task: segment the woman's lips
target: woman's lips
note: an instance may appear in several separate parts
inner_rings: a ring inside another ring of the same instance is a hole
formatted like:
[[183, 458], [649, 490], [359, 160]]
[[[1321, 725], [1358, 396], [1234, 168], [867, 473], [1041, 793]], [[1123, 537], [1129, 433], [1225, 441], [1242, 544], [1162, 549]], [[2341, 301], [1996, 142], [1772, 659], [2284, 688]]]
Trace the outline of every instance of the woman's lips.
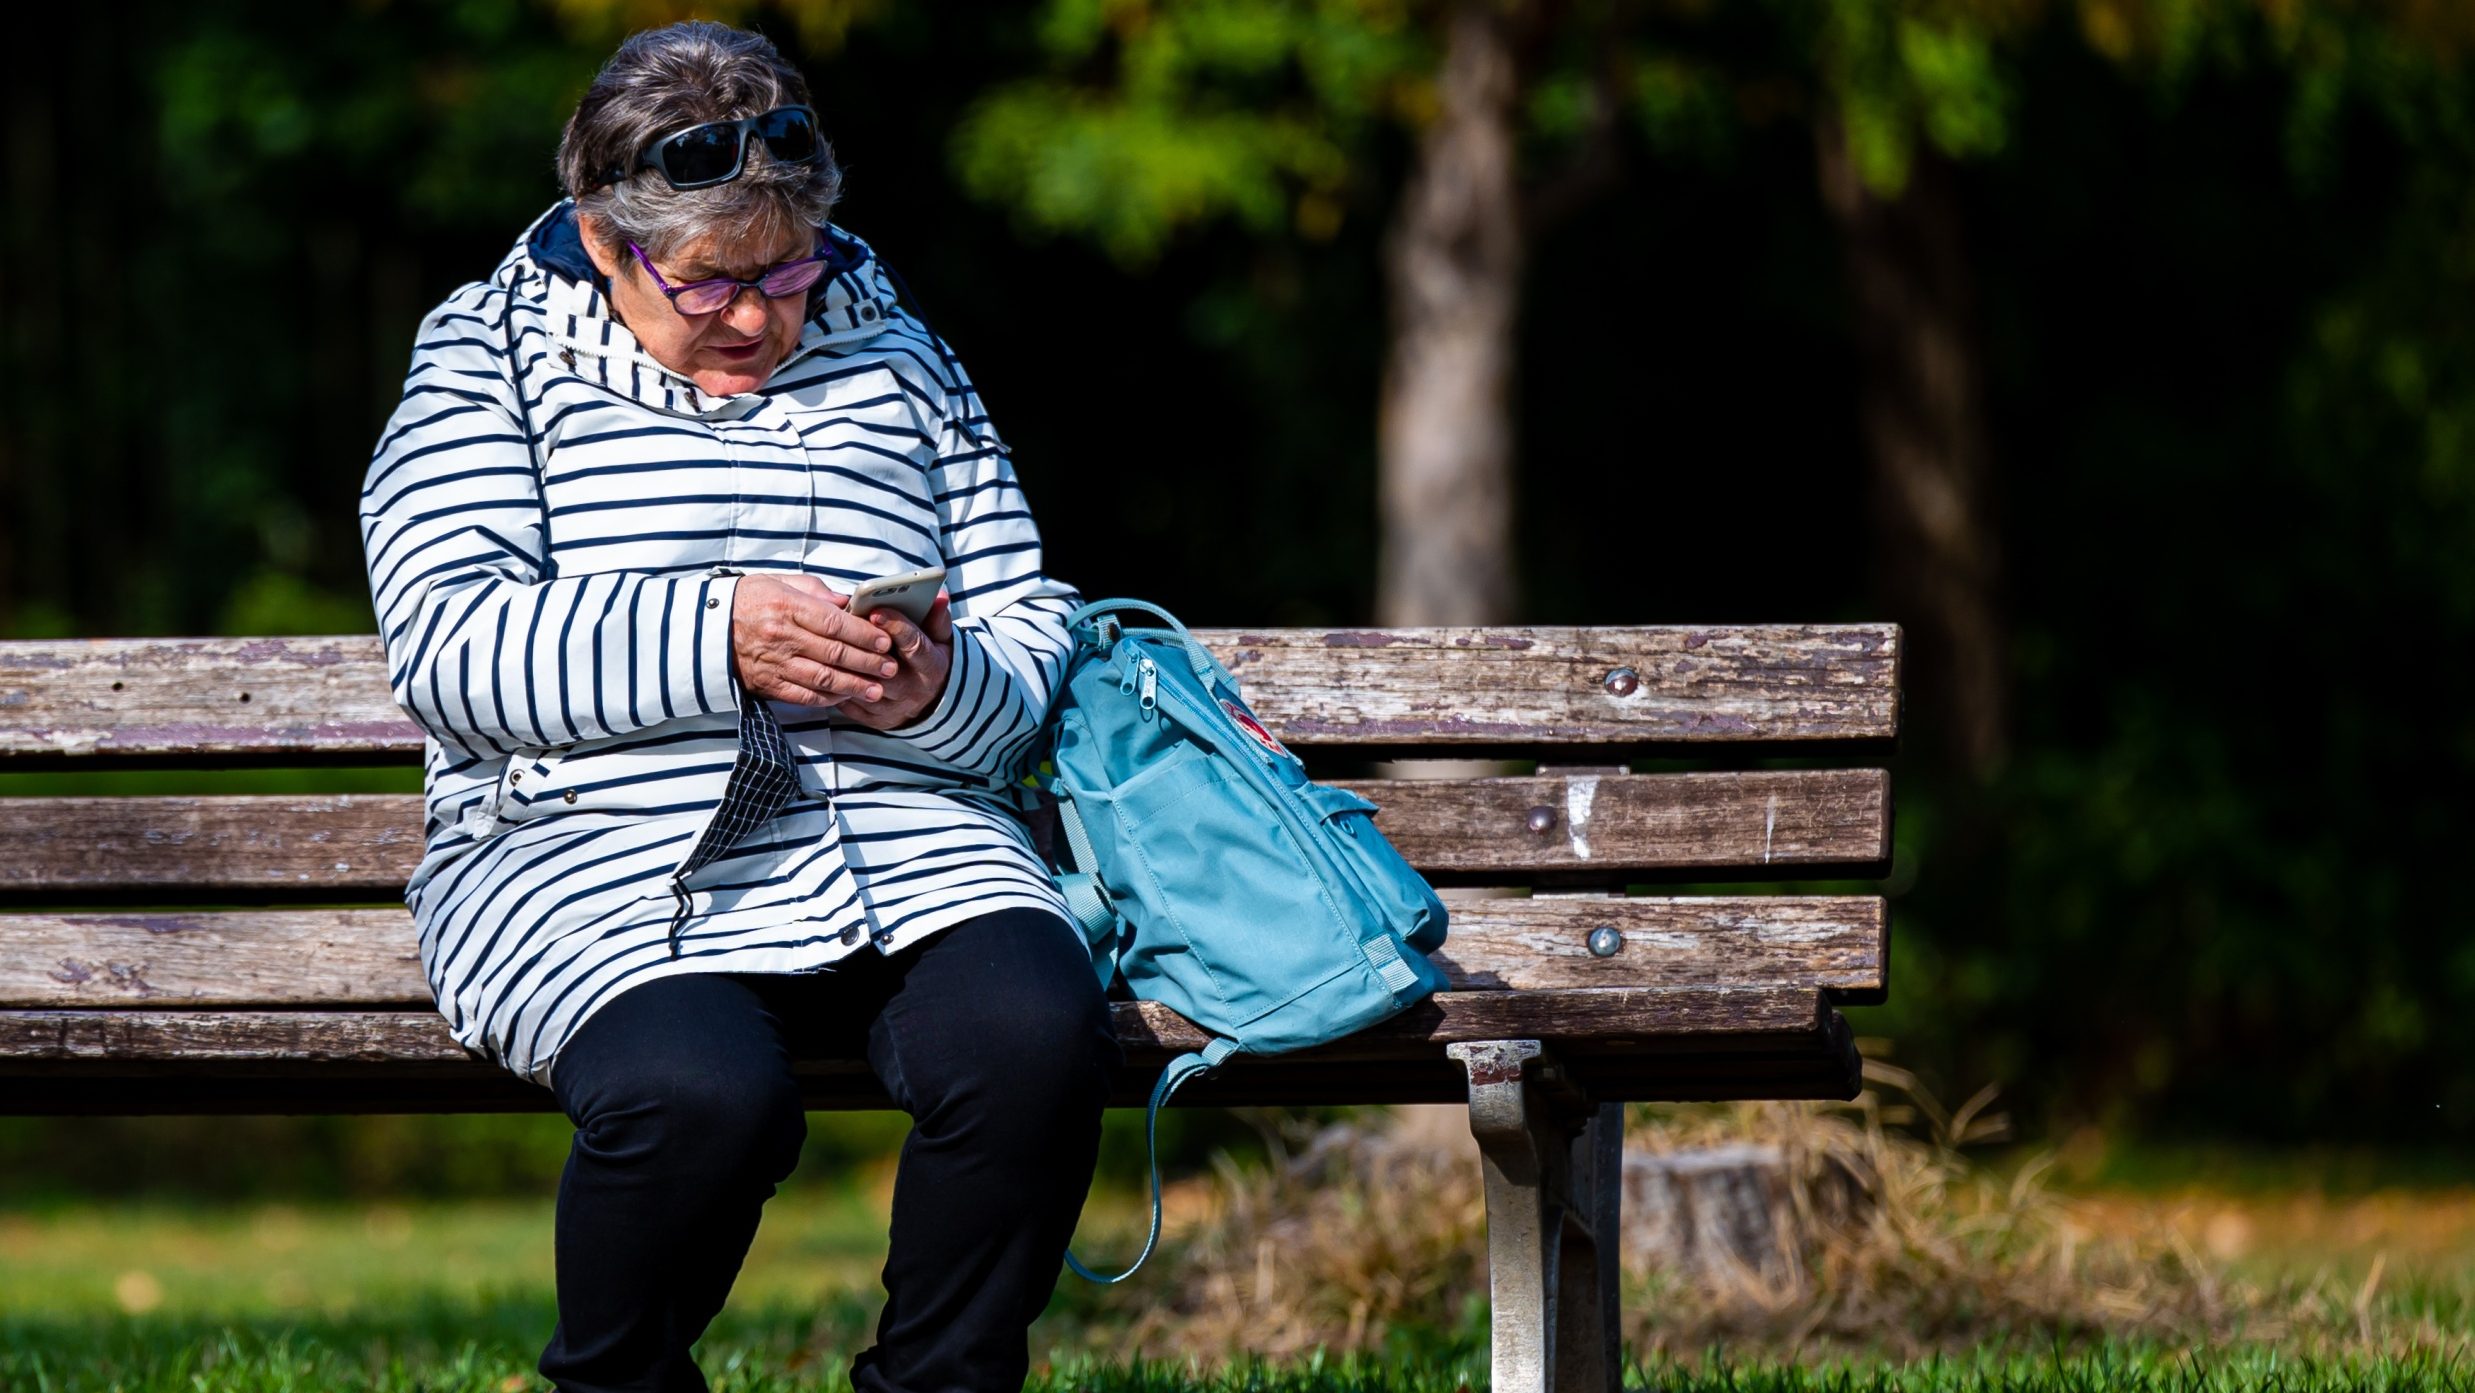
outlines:
[[743, 361], [754, 356], [765, 344], [761, 339], [737, 346], [711, 345], [712, 351], [726, 358], [736, 361]]

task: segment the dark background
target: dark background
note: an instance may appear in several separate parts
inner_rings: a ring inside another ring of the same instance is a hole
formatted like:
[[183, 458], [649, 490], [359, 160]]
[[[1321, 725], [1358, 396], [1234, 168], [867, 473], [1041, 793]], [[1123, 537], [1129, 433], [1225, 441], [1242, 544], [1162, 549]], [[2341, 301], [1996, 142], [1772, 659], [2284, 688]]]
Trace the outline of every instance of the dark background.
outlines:
[[[2024, 1137], [2441, 1150], [2475, 1129], [2475, 938], [2459, 893], [2475, 741], [2475, 352], [2475, 123], [2452, 78], [2319, 90], [2257, 40], [2167, 89], [2098, 54], [2061, 9], [2005, 49], [2016, 102], [2003, 146], [1955, 167], [1987, 389], [2014, 739], [1998, 771], [1968, 772], [1942, 750], [1934, 692], [1914, 694], [1899, 757], [1893, 1003], [1855, 1016], [1948, 1097], [1997, 1081]], [[549, 162], [559, 126], [611, 41], [536, 7], [138, 3], [65, 8], [21, 40], [0, 123], [0, 637], [371, 631], [353, 505], [424, 309], [491, 268], [556, 191]], [[1032, 236], [956, 178], [950, 134], [974, 96], [1038, 62], [1030, 16], [1007, 9], [902, 6], [801, 59], [849, 178], [838, 218], [901, 269], [981, 386], [1041, 519], [1051, 569], [1093, 595], [1137, 593], [1200, 625], [1365, 623], [1374, 596], [1374, 391], [1386, 337], [1377, 241], [1410, 146], [1380, 137], [1335, 236], [1315, 241], [1220, 226], [1180, 235], [1150, 267], [1130, 270], [1076, 238]], [[1903, 621], [1868, 510], [1844, 249], [1817, 192], [1811, 127], [1746, 118], [1722, 148], [1683, 156], [1628, 135], [1621, 179], [1536, 247], [1527, 283], [1518, 402], [1520, 619], [1544, 624]], [[1793, 75], [1796, 30], [1757, 17], [1675, 35]], [[13, 1121], [0, 1163], [66, 1157], [125, 1123]], [[301, 1121], [344, 1155], [432, 1127], [503, 1128], [507, 1119]], [[67, 776], [0, 776], [0, 793], [82, 788]], [[750, 20], [795, 50], [795, 29], [760, 10]]]

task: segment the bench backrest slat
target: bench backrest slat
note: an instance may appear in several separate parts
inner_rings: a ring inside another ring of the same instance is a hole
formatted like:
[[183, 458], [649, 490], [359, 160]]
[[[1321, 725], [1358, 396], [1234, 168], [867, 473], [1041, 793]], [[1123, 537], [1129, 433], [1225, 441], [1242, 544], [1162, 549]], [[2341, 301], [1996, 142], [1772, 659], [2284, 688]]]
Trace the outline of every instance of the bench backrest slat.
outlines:
[[[1440, 882], [1484, 880], [1498, 884], [1590, 874], [1619, 882], [1629, 873], [1820, 868], [1877, 869], [1889, 854], [1889, 783], [1882, 771], [1861, 769], [1455, 780], [1337, 780], [1380, 804], [1379, 823], [1411, 863]], [[237, 893], [289, 899], [398, 896], [422, 857], [422, 810], [417, 795], [349, 795], [31, 798], [0, 805], [0, 897], [85, 896], [127, 900]]]
[[[1896, 625], [1330, 630], [1196, 630], [1197, 636], [1239, 677], [1266, 724], [1291, 745], [1404, 751], [1515, 750], [1539, 747], [1888, 741], [1897, 735], [1899, 640]], [[230, 763], [382, 762], [421, 751], [422, 735], [393, 704], [376, 636], [0, 641], [0, 761], [42, 765], [114, 759]]]

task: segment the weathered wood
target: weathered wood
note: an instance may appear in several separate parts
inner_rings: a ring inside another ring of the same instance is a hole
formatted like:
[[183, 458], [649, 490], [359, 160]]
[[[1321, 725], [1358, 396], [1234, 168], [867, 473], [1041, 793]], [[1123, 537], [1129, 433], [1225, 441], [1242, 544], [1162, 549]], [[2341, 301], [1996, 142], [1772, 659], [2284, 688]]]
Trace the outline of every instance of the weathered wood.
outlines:
[[76, 897], [153, 898], [230, 893], [399, 899], [423, 853], [421, 798], [404, 794], [29, 798], [0, 800], [0, 892], [60, 899]]
[[1866, 868], [1886, 865], [1890, 852], [1891, 814], [1889, 775], [1879, 769], [1641, 774], [1569, 775], [1443, 781], [1407, 779], [1340, 781], [1382, 807], [1378, 823], [1411, 864], [1437, 879], [1598, 871]]
[[[431, 1066], [416, 1074], [386, 1062], [332, 1062], [311, 1073], [273, 1074], [214, 1065], [141, 1074], [69, 1060], [30, 1074], [0, 1073], [0, 1115], [308, 1114], [557, 1111], [551, 1091], [485, 1065]], [[1179, 1091], [1174, 1107], [1452, 1102], [1466, 1091], [1459, 1068], [1438, 1051], [1419, 1059], [1300, 1064], [1294, 1061], [1241, 1059]], [[1853, 1093], [1850, 1068], [1825, 1055], [1803, 1053], [1662, 1055], [1628, 1062], [1626, 1071], [1592, 1079], [1592, 1094], [1612, 1100], [1674, 1102], [1732, 1099], [1845, 1099]], [[853, 1061], [795, 1063], [807, 1107], [816, 1110], [881, 1109], [893, 1106], [875, 1079]], [[1112, 1106], [1141, 1107], [1157, 1077], [1158, 1063], [1121, 1070], [1109, 1086]]]
[[[1855, 1092], [1858, 1065], [1846, 1024], [1812, 992], [1681, 989], [1438, 996], [1396, 1019], [1331, 1045], [1270, 1058], [1242, 1057], [1179, 1093], [1179, 1106], [1443, 1101], [1457, 1096], [1462, 1080], [1440, 1046], [1515, 1029], [1555, 1041], [1567, 1088], [1597, 1101], [1847, 1097]], [[410, 1112], [538, 1110], [550, 1105], [549, 1092], [464, 1053], [434, 1012], [204, 1012], [109, 1010], [103, 1011], [0, 1011], [0, 1115], [274, 1112]], [[1168, 1059], [1202, 1042], [1202, 1032], [1155, 1003], [1116, 1003], [1113, 1008], [1127, 1062], [1110, 1087], [1114, 1105], [1139, 1107]], [[881, 1108], [889, 1101], [857, 1052], [800, 1041], [793, 1048], [793, 1068], [812, 1108]]]
[[[148, 912], [0, 916], [0, 1008], [177, 1008], [431, 1006], [410, 914], [399, 908]], [[1749, 897], [1452, 900], [1448, 943], [1434, 958], [1458, 989], [1483, 992], [1623, 987], [1732, 986], [1830, 990], [1846, 999], [1868, 999], [1884, 986], [1886, 909], [1879, 897]], [[1602, 926], [1615, 928], [1622, 943], [1607, 957], [1591, 952], [1589, 935]]]
[[[354, 1061], [413, 1066], [472, 1062], [434, 1011], [243, 1011], [113, 1010], [0, 1010], [0, 1072], [17, 1072], [58, 1060], [295, 1066]], [[1623, 1037], [1641, 1040], [1692, 1037], [1778, 1037], [1820, 1045], [1831, 1011], [1814, 990], [1686, 987], [1502, 993], [1441, 993], [1344, 1040], [1289, 1057], [1303, 1059], [1384, 1058], [1409, 1045], [1425, 1053], [1447, 1042], [1504, 1038]], [[1161, 1058], [1201, 1047], [1210, 1037], [1176, 1012], [1154, 1001], [1111, 1003], [1121, 1043], [1132, 1056]]]
[[375, 635], [283, 638], [105, 639], [28, 640], [0, 643], [0, 754], [78, 760], [107, 756], [272, 756], [289, 763], [320, 756], [390, 761], [422, 750], [422, 734], [391, 700], [380, 643]]
[[[1240, 678], [1263, 720], [1289, 744], [1312, 747], [1519, 749], [1540, 746], [1891, 740], [1897, 734], [1900, 637], [1897, 625], [1350, 630], [1197, 630], [1197, 636]], [[393, 704], [375, 635], [281, 638], [24, 640], [0, 643], [0, 755], [20, 763], [74, 763], [107, 758], [230, 762], [386, 761], [419, 753], [423, 737]]]
[[[1447, 780], [1339, 780], [1381, 807], [1378, 824], [1415, 867], [1439, 881], [1514, 880], [1539, 874], [1878, 866], [1889, 856], [1890, 809], [1887, 773], [1861, 769]], [[0, 892], [50, 897], [105, 896], [122, 899], [242, 892], [330, 900], [360, 895], [398, 899], [422, 855], [422, 806], [413, 794], [79, 798], [0, 799]]]

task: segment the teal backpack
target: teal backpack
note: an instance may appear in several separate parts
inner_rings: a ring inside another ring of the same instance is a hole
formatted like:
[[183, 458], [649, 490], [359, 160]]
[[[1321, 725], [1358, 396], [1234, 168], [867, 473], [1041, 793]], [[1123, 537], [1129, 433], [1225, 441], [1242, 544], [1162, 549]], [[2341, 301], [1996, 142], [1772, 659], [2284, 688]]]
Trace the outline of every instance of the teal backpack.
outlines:
[[[1121, 975], [1134, 997], [1163, 1002], [1212, 1035], [1209, 1045], [1169, 1063], [1150, 1097], [1146, 1138], [1155, 1138], [1158, 1112], [1178, 1087], [1239, 1053], [1275, 1054], [1329, 1041], [1391, 1016], [1448, 984], [1425, 954], [1444, 943], [1447, 916], [1442, 901], [1373, 824], [1376, 805], [1350, 791], [1309, 781], [1302, 763], [1252, 716], [1234, 677], [1165, 610], [1128, 599], [1086, 603], [1066, 620], [1075, 642], [1049, 719], [1047, 756], [1036, 782], [1055, 797], [1072, 865], [1056, 875], [1086, 934], [1102, 986]], [[1111, 1278], [1097, 1275], [1068, 1253], [1066, 1264], [1089, 1281], [1122, 1282], [1147, 1260], [1160, 1234], [1160, 1181], [1154, 1147], [1151, 1233], [1133, 1266]], [[1124, 627], [1113, 614], [1146, 611], [1167, 627]]]

